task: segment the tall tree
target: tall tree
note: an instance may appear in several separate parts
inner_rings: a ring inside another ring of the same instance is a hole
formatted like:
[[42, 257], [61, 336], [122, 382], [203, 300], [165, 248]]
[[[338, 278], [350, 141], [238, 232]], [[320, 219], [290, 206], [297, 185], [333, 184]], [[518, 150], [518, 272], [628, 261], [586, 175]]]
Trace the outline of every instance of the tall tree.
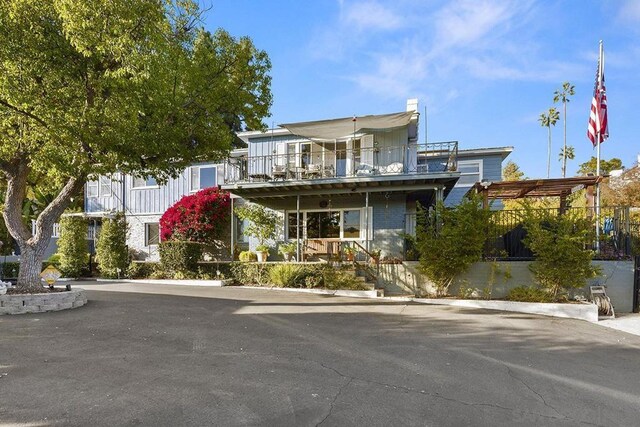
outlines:
[[551, 149], [551, 126], [555, 126], [559, 118], [559, 112], [552, 106], [545, 115], [545, 113], [540, 114], [538, 121], [542, 124], [540, 125], [548, 128], [548, 153], [547, 174], [547, 178], [550, 178]]
[[[575, 159], [575, 150], [573, 146], [568, 145], [562, 148], [561, 148], [560, 152], [558, 156], [558, 160], [562, 162], [564, 161], [566, 166], [566, 161], [567, 159], [571, 160]], [[563, 177], [565, 177], [565, 175], [563, 172]]]
[[575, 86], [565, 81], [562, 85], [561, 89], [554, 91], [553, 103], [562, 102], [563, 106], [563, 123], [564, 141], [562, 153], [563, 154], [562, 163], [562, 178], [566, 177], [566, 165], [568, 156], [567, 143], [566, 127], [567, 117], [567, 104], [570, 100], [569, 97], [575, 95]]
[[[39, 270], [54, 224], [76, 194], [80, 192], [88, 177], [120, 171], [129, 174], [154, 177], [162, 182], [196, 160], [223, 158], [228, 152], [234, 139], [232, 129], [240, 123], [253, 129], [265, 128], [262, 119], [268, 115], [272, 99], [270, 89], [270, 62], [266, 53], [257, 49], [249, 38], [235, 39], [221, 29], [212, 34], [199, 27], [201, 11], [193, 0], [83, 0], [7, 0], [0, 3], [0, 171], [7, 179], [3, 214], [7, 228], [20, 247], [21, 259], [18, 286], [26, 290], [40, 288]], [[44, 176], [56, 195], [38, 214], [34, 235], [23, 222], [21, 213], [29, 176], [35, 173]]]
[[[609, 160], [600, 159], [600, 168], [601, 174], [609, 174], [613, 170], [621, 169], [623, 166], [621, 159], [617, 158], [613, 158]], [[595, 174], [597, 170], [597, 157], [592, 156], [590, 160], [584, 163], [580, 164], [578, 171], [578, 175], [586, 175], [590, 173]]]
[[512, 161], [508, 161], [505, 165], [502, 171], [502, 176], [504, 181], [517, 181], [523, 179], [525, 174], [521, 171], [519, 167], [516, 163]]

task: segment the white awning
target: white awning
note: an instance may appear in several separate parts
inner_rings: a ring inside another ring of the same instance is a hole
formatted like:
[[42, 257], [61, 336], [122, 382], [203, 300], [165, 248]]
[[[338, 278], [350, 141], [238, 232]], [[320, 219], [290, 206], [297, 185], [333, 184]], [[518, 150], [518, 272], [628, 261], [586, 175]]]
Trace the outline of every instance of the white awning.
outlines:
[[331, 141], [350, 138], [355, 134], [369, 133], [376, 130], [389, 130], [407, 126], [415, 112], [402, 112], [382, 115], [370, 115], [358, 117], [351, 117], [317, 121], [284, 124], [278, 125], [287, 129], [295, 135], [301, 136], [312, 140], [323, 141]]

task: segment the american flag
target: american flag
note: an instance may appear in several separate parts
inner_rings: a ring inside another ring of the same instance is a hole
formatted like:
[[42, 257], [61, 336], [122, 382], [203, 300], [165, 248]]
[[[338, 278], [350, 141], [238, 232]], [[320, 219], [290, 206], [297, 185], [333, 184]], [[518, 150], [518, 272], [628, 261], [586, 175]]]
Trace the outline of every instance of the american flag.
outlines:
[[599, 58], [596, 74], [595, 84], [591, 107], [590, 115], [588, 125], [587, 136], [595, 147], [598, 143], [602, 143], [609, 135], [608, 129], [607, 108], [607, 101], [605, 85], [604, 72], [601, 66], [601, 62], [602, 58]]

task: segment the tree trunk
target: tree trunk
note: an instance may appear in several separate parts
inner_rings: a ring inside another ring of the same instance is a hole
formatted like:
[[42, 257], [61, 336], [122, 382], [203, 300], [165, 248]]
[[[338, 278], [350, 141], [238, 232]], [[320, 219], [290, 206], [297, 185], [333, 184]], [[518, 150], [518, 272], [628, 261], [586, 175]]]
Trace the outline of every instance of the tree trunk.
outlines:
[[564, 116], [563, 120], [564, 132], [563, 156], [562, 165], [562, 177], [565, 178], [566, 176], [567, 153], [567, 149], [566, 128], [566, 102], [564, 102]]
[[20, 266], [18, 278], [18, 286], [22, 291], [29, 292], [37, 291], [42, 289], [40, 274], [42, 266], [42, 262], [43, 254], [39, 254], [35, 249], [29, 246], [24, 247], [20, 247], [21, 251], [20, 258]]
[[547, 179], [551, 178], [550, 177], [550, 171], [551, 151], [551, 137], [550, 126], [548, 126], [548, 154], [547, 173]]
[[30, 167], [25, 159], [16, 159], [4, 167], [3, 171], [7, 178], [7, 189], [5, 197], [5, 206], [3, 215], [7, 229], [17, 243], [21, 253], [17, 288], [26, 292], [42, 287], [39, 275], [44, 254], [51, 238], [54, 224], [70, 203], [71, 197], [77, 194], [83, 186], [85, 181], [84, 175], [70, 178], [51, 203], [45, 207], [36, 220], [34, 236], [23, 220], [22, 213], [22, 205], [26, 194], [27, 180]]

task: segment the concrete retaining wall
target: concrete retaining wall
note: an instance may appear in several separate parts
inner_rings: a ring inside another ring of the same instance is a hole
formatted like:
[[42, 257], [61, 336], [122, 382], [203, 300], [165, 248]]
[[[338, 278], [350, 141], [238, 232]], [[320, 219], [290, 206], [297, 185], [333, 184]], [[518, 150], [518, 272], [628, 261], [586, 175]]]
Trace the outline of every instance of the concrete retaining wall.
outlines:
[[75, 308], [85, 305], [87, 301], [86, 295], [83, 289], [74, 289], [69, 291], [39, 294], [5, 295], [0, 295], [0, 315], [5, 314], [39, 313], [53, 311], [57, 311]]
[[[456, 279], [449, 289], [449, 295], [477, 298], [487, 298], [489, 294], [493, 299], [504, 298], [512, 288], [519, 286], [530, 286], [535, 284], [533, 276], [529, 269], [530, 261], [499, 261], [494, 263], [490, 262], [480, 262], [475, 264], [465, 273]], [[602, 269], [602, 276], [589, 280], [586, 286], [571, 292], [571, 296], [580, 295], [590, 297], [589, 286], [599, 284], [607, 285], [607, 294], [610, 298], [617, 313], [627, 313], [632, 312], [633, 279], [633, 261], [592, 261]], [[391, 291], [405, 290], [419, 296], [431, 294], [436, 291], [430, 282], [418, 269], [418, 262], [404, 262], [403, 264], [387, 265], [382, 264], [379, 285]]]

